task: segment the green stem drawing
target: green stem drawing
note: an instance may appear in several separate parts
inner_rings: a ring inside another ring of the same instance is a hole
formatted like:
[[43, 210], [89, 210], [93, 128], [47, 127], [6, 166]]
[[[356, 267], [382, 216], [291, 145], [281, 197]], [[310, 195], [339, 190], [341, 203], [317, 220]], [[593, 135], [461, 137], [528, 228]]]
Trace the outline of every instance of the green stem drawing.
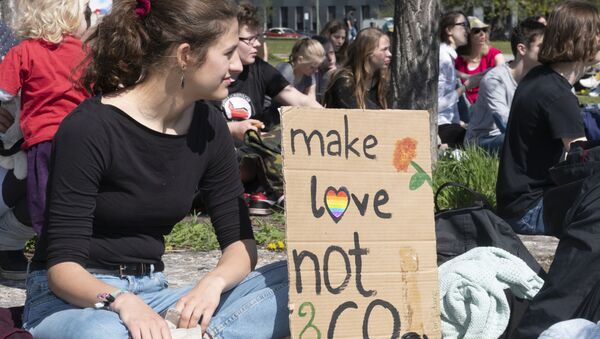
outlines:
[[432, 181], [430, 177], [416, 162], [412, 161], [411, 160], [411, 164], [416, 171], [416, 172], [411, 178], [409, 184], [409, 189], [411, 190], [415, 190], [419, 188], [423, 185], [424, 181], [428, 183], [431, 188], [432, 186]]

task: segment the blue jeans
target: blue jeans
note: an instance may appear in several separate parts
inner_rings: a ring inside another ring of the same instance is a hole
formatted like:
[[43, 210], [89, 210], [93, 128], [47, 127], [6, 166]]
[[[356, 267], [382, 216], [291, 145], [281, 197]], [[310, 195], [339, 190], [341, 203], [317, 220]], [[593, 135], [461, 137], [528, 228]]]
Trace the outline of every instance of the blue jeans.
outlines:
[[539, 199], [538, 203], [532, 208], [525, 213], [521, 218], [511, 219], [506, 220], [511, 226], [515, 232], [519, 234], [534, 235], [543, 235], [547, 234], [547, 229], [544, 223], [543, 216], [543, 199]]
[[500, 135], [491, 136], [479, 137], [477, 141], [478, 145], [484, 149], [489, 153], [501, 154], [502, 149], [503, 145], [505, 136], [505, 134], [498, 134]]
[[[278, 338], [289, 336], [288, 283], [287, 262], [281, 261], [260, 268], [252, 272], [241, 282], [231, 290], [222, 294], [220, 302], [212, 318], [206, 331], [213, 338]], [[48, 287], [47, 271], [43, 270], [30, 273], [27, 279], [27, 295], [23, 317], [23, 327], [31, 332], [35, 338], [87, 339], [114, 338], [129, 338], [129, 332], [117, 313], [107, 310], [100, 310], [92, 308], [80, 308], [67, 303], [52, 293]], [[168, 308], [174, 307], [177, 301], [191, 290], [193, 286], [172, 289], [168, 289], [168, 283], [162, 271], [145, 276], [126, 276], [122, 278], [115, 276], [95, 274], [96, 278], [117, 288], [124, 289], [135, 294], [142, 299], [159, 314], [164, 314]]]

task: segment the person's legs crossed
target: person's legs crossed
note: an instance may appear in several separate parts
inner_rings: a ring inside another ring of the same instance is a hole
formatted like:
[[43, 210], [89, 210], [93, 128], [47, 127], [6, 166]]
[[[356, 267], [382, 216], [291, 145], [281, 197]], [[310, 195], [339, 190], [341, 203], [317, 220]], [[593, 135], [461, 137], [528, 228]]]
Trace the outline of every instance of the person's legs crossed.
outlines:
[[[35, 338], [50, 339], [77, 339], [81, 338], [92, 339], [110, 338], [125, 339], [129, 337], [128, 330], [121, 321], [117, 313], [106, 310], [97, 310], [93, 308], [79, 308], [65, 302], [50, 291], [46, 271], [36, 271], [29, 274], [27, 281], [27, 295], [23, 317], [23, 327], [32, 333]], [[116, 277], [111, 277], [110, 281], [104, 281], [112, 285], [122, 285], [117, 287], [126, 287], [127, 281], [122, 282]]]
[[[24, 327], [30, 331], [36, 338], [60, 339], [83, 338], [87, 339], [104, 338], [129, 338], [129, 332], [117, 313], [106, 310], [99, 310], [92, 308], [79, 308], [65, 302], [50, 291], [46, 271], [34, 271], [28, 276], [27, 285], [27, 297], [23, 319]], [[122, 289], [135, 294], [147, 303], [157, 312], [174, 303], [190, 289], [167, 289], [167, 284], [163, 273], [155, 273], [147, 276], [127, 276], [123, 277], [95, 274], [96, 278], [114, 287], [114, 290]]]
[[287, 261], [281, 261], [264, 266], [252, 272], [241, 282], [231, 290], [223, 294], [219, 305], [209, 325], [207, 332], [212, 338], [242, 338], [252, 333], [253, 338], [281, 338], [289, 335], [288, 286]]
[[515, 232], [519, 234], [538, 235], [543, 235], [547, 234], [548, 230], [544, 224], [543, 211], [543, 199], [540, 199], [536, 204], [536, 205], [526, 212], [521, 218], [509, 219], [506, 220], [511, 226]]

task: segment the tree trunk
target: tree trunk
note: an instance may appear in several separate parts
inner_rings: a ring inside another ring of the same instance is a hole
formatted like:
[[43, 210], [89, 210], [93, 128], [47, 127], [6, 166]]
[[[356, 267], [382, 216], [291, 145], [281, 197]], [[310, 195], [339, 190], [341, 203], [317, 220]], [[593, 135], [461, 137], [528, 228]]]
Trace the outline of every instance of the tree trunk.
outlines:
[[441, 16], [439, 0], [395, 0], [394, 32], [392, 42], [393, 47], [392, 68], [392, 108], [426, 110], [430, 112], [430, 132], [432, 165], [437, 160], [437, 92], [439, 68], [439, 20]]
[[0, 0], [0, 18], [3, 22], [11, 27], [14, 27], [16, 16], [17, 11], [16, 10], [16, 0]]

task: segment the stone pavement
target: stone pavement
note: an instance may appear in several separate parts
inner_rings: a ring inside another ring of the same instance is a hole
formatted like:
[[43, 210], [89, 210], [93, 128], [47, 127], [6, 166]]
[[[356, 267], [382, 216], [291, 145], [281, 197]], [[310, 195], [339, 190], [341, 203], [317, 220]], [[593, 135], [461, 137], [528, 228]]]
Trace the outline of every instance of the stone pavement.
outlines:
[[[165, 254], [163, 258], [165, 263], [165, 272], [168, 278], [171, 287], [178, 287], [186, 285], [198, 280], [215, 266], [221, 253], [218, 251], [200, 252], [176, 251]], [[544, 268], [547, 270], [551, 264], [558, 241], [556, 238], [543, 236], [521, 236], [523, 242]], [[0, 307], [8, 307], [22, 305], [25, 299], [24, 282], [13, 282], [4, 280], [0, 280]], [[259, 267], [269, 263], [285, 259], [287, 255], [283, 252], [275, 252], [259, 249]]]

